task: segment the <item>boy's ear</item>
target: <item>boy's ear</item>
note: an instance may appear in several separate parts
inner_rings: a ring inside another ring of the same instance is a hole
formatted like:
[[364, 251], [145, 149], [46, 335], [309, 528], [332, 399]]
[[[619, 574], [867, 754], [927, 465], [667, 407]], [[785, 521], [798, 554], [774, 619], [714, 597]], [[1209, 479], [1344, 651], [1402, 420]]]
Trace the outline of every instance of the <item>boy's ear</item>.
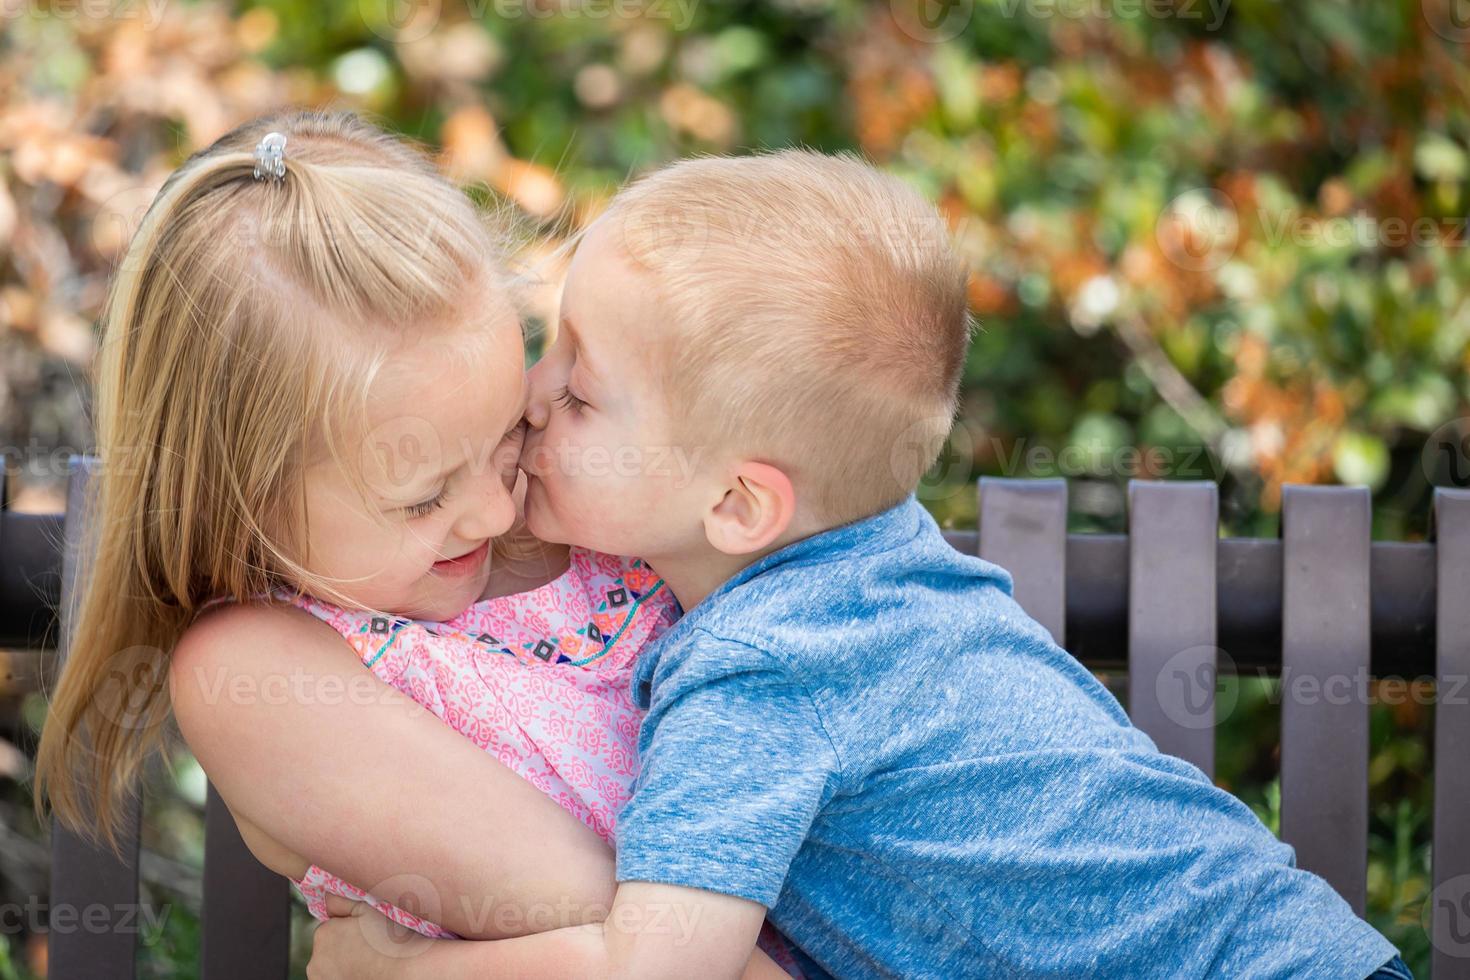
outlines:
[[731, 555], [749, 554], [763, 550], [787, 531], [795, 515], [795, 492], [787, 475], [774, 465], [746, 460], [738, 465], [733, 474], [733, 481], [720, 502], [705, 515], [704, 522], [707, 538], [712, 546], [723, 553]]

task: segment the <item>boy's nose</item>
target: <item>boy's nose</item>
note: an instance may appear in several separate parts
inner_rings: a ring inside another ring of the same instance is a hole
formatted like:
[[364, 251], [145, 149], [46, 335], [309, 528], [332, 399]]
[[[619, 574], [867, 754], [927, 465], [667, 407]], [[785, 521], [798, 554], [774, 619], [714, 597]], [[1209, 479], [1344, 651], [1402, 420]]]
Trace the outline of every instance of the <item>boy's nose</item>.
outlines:
[[542, 363], [538, 363], [527, 372], [527, 381], [529, 388], [528, 406], [524, 415], [531, 430], [545, 429], [550, 411], [550, 398], [549, 385]]

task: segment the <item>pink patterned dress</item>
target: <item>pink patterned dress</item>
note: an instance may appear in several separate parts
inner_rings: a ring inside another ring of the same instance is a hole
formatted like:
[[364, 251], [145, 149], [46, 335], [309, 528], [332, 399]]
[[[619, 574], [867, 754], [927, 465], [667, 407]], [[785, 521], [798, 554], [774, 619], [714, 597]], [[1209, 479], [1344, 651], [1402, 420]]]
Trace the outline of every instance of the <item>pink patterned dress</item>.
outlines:
[[[447, 622], [427, 622], [346, 609], [310, 597], [281, 592], [276, 597], [310, 612], [339, 631], [373, 675], [407, 695], [544, 792], [612, 845], [617, 812], [629, 797], [637, 768], [637, 736], [642, 715], [631, 702], [631, 674], [639, 650], [673, 623], [682, 611], [663, 581], [641, 561], [572, 547], [566, 572], [530, 591], [478, 601]], [[313, 917], [326, 920], [328, 893], [367, 902], [390, 919], [431, 938], [460, 938], [457, 934], [367, 893], [315, 864], [295, 884]], [[759, 945], [792, 975], [801, 975], [778, 933], [766, 925]]]

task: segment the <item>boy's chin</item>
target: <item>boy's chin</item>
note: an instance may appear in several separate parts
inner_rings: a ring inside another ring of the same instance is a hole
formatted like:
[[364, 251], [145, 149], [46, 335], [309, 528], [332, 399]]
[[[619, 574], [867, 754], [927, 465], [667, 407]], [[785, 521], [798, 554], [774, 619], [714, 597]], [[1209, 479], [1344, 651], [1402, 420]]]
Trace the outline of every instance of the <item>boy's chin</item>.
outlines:
[[545, 489], [537, 479], [528, 477], [526, 490], [521, 503], [521, 511], [525, 528], [537, 539], [552, 544], [573, 544], [561, 535], [554, 520], [550, 520], [550, 515], [544, 500]]

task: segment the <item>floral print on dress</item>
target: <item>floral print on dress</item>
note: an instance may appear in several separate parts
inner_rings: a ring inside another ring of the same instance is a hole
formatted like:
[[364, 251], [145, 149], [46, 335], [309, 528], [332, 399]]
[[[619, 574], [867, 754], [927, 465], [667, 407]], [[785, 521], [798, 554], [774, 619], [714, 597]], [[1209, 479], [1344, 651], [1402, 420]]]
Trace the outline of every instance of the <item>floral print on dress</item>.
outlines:
[[[377, 677], [413, 699], [559, 803], [611, 844], [616, 814], [629, 797], [637, 767], [636, 738], [640, 717], [629, 691], [633, 664], [641, 647], [670, 626], [681, 611], [664, 583], [641, 561], [571, 547], [568, 570], [548, 583], [526, 592], [478, 601], [448, 622], [428, 622], [347, 609], [311, 597], [279, 592], [276, 597], [308, 611], [336, 629]], [[325, 919], [327, 893], [368, 902], [389, 918], [430, 937], [457, 938], [454, 933], [373, 896], [314, 865], [295, 883], [313, 916]]]
[[[572, 546], [568, 570], [546, 584], [525, 592], [478, 601], [447, 622], [428, 622], [347, 609], [310, 597], [278, 591], [277, 598], [301, 608], [336, 628], [376, 677], [401, 691], [541, 790], [611, 844], [618, 812], [629, 797], [638, 766], [636, 743], [642, 715], [631, 701], [631, 676], [639, 651], [675, 621], [682, 611], [664, 582], [641, 560], [608, 555]], [[325, 919], [328, 893], [366, 902], [393, 921], [431, 938], [462, 938], [431, 921], [376, 897], [314, 864], [294, 883], [314, 918]], [[758, 945], [792, 976], [802, 975], [780, 934], [766, 923]]]

